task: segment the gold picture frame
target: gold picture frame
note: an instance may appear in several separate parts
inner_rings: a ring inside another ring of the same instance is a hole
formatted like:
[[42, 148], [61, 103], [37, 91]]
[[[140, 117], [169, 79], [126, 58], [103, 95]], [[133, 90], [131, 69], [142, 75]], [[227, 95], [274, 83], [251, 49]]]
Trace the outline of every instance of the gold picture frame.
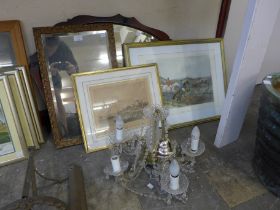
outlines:
[[22, 130], [20, 126], [18, 117], [17, 113], [12, 96], [7, 76], [0, 76], [0, 115], [1, 119], [0, 130], [1, 137], [0, 150], [0, 166], [6, 165], [13, 162], [25, 159], [29, 156], [28, 155], [25, 143], [23, 139], [23, 135]]
[[73, 74], [72, 77], [74, 83], [75, 95], [80, 122], [81, 125], [85, 149], [87, 153], [107, 148], [110, 144], [110, 137], [114, 132], [115, 126], [114, 122], [116, 115], [120, 115], [124, 121], [124, 128], [126, 133], [136, 132], [140, 130], [144, 124], [143, 113], [143, 108], [146, 106], [162, 105], [161, 90], [159, 84], [159, 77], [156, 63], [155, 64], [145, 65], [123, 68], [104, 70], [87, 73]]
[[187, 126], [219, 119], [225, 97], [227, 85], [227, 81], [224, 52], [223, 39], [217, 38], [211, 39], [180, 40], [176, 41], [162, 41], [147, 43], [129, 43], [123, 45], [125, 60], [127, 66], [151, 63], [157, 63], [159, 67], [159, 72], [161, 79], [161, 83], [164, 105], [168, 107], [170, 112], [167, 121], [171, 129]]
[[[33, 28], [35, 42], [38, 54], [40, 69], [48, 112], [49, 114], [54, 142], [58, 149], [59, 148], [83, 143], [82, 142], [82, 137], [79, 125], [76, 107], [75, 106], [75, 101], [72, 82], [69, 76], [68, 70], [62, 71], [70, 66], [74, 66], [75, 71], [93, 71], [98, 69], [94, 67], [90, 68], [91, 63], [82, 62], [82, 69], [76, 67], [76, 65], [68, 65], [71, 62], [65, 61], [51, 62], [49, 54], [46, 50], [48, 46], [53, 46], [55, 42], [48, 38], [57, 37], [61, 44], [62, 37], [66, 39], [71, 37], [73, 44], [72, 50], [75, 48], [78, 55], [82, 54], [78, 50], [81, 45], [81, 42], [86, 41], [85, 36], [87, 35], [98, 36], [99, 41], [94, 42], [84, 43], [83, 47], [94, 47], [96, 44], [105, 42], [105, 46], [101, 46], [104, 48], [106, 58], [100, 58], [107, 62], [104, 69], [117, 67], [115, 44], [112, 24], [90, 24], [88, 25], [69, 25], [65, 26], [43, 27]], [[99, 53], [99, 48], [97, 47], [86, 54], [92, 59], [91, 53]], [[67, 80], [65, 88], [63, 86], [62, 79]], [[62, 78], [60, 82], [55, 79], [53, 78]], [[53, 69], [59, 69], [54, 74]], [[62, 64], [65, 66], [67, 63], [67, 67], [63, 67]], [[63, 57], [66, 53], [62, 53]], [[100, 57], [105, 56], [100, 54]], [[73, 53], [71, 52], [73, 58]]]

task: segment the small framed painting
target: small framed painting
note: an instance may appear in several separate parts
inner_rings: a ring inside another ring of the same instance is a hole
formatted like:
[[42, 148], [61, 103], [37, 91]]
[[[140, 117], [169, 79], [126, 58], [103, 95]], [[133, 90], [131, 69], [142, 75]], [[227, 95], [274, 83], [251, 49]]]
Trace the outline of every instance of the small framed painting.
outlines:
[[125, 60], [127, 66], [154, 63], [158, 64], [161, 85], [163, 96], [163, 104], [168, 108], [170, 113], [167, 119], [171, 129], [174, 128], [195, 124], [212, 120], [219, 119], [225, 98], [226, 88], [226, 76], [223, 43], [223, 39], [205, 39], [201, 40], [192, 40], [168, 41], [145, 43], [132, 43], [124, 45]]
[[82, 132], [86, 152], [91, 152], [107, 148], [110, 144], [110, 140], [108, 138], [109, 134], [114, 133], [115, 129], [115, 119], [117, 115], [121, 116], [124, 123], [124, 128], [125, 132], [136, 132], [145, 127], [145, 121], [143, 111], [145, 106], [162, 105], [157, 66], [154, 63], [149, 65], [145, 65], [126, 68], [120, 68], [94, 72], [73, 74], [72, 77], [74, 84], [74, 90]]
[[12, 95], [8, 81], [8, 78], [5, 76], [0, 76], [0, 90], [1, 88], [0, 95], [0, 166], [4, 165], [20, 160], [27, 158], [27, 152], [26, 147], [23, 136], [22, 129], [20, 125], [17, 113], [12, 97]]

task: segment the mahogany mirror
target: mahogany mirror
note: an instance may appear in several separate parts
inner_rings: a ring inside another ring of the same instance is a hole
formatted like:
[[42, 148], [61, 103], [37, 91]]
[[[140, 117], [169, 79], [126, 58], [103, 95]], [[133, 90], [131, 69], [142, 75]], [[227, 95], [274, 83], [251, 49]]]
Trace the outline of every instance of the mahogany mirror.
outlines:
[[61, 22], [55, 25], [58, 26], [72, 25], [83, 24], [81, 25], [88, 24], [105, 23], [112, 24], [113, 26], [114, 35], [116, 52], [116, 59], [119, 67], [123, 67], [124, 65], [122, 53], [122, 44], [126, 43], [137, 42], [142, 42], [161, 41], [170, 40], [169, 36], [165, 33], [159, 30], [146, 26], [142, 24], [134, 17], [128, 18], [119, 14], [111, 17], [100, 17], [85, 15], [80, 15], [68, 20], [65, 22]]
[[52, 27], [41, 27], [33, 29], [40, 67], [40, 71], [42, 79], [45, 98], [48, 110], [54, 141], [58, 148], [82, 143], [82, 139], [75, 102], [73, 91], [73, 85], [69, 75], [76, 72], [85, 72], [118, 67], [123, 67], [122, 44], [132, 42], [149, 42], [155, 40], [169, 40], [168, 35], [158, 30], [143, 25], [134, 18], [127, 18], [120, 15], [110, 17], [78, 16], [68, 21], [59, 23]]

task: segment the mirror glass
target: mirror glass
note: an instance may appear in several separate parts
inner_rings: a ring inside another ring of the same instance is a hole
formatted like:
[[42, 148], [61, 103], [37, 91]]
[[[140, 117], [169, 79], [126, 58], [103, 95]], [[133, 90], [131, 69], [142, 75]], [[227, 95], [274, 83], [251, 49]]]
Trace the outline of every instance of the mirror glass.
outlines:
[[15, 152], [15, 150], [11, 138], [5, 115], [2, 106], [1, 102], [0, 104], [0, 156], [2, 156], [11, 153]]
[[79, 72], [86, 72], [95, 70], [111, 68], [111, 59], [109, 55], [109, 50], [108, 35], [106, 30], [101, 30], [99, 31], [88, 31], [75, 33], [55, 34], [41, 34], [41, 40], [43, 45], [45, 60], [47, 68], [53, 100], [59, 131], [64, 139], [70, 139], [75, 138], [81, 135], [77, 112], [75, 105], [72, 80], [71, 79], [71, 74]]
[[16, 59], [12, 43], [11, 35], [10, 32], [0, 32], [0, 67], [11, 66], [16, 64]]
[[151, 35], [144, 32], [130, 27], [115, 24], [113, 25], [115, 41], [116, 53], [118, 65], [119, 67], [123, 67], [124, 66], [123, 61], [122, 44], [126, 43], [139, 42], [147, 42], [156, 41], [156, 39]]

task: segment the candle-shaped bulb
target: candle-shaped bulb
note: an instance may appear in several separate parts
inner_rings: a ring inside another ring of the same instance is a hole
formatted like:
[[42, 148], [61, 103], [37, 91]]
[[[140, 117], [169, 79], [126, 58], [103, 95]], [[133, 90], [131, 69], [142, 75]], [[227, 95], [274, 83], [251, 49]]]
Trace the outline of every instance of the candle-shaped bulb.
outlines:
[[173, 159], [171, 162], [170, 167], [169, 165], [169, 170], [170, 174], [174, 177], [177, 177], [179, 175], [180, 171], [180, 167], [176, 159]]
[[192, 130], [191, 135], [192, 139], [194, 139], [199, 140], [200, 138], [200, 131], [198, 127], [196, 125]]
[[119, 115], [117, 115], [116, 118], [116, 142], [119, 143], [123, 140], [123, 130], [124, 122], [121, 116]]
[[111, 157], [111, 161], [113, 172], [115, 172], [116, 173], [121, 171], [120, 160], [118, 155], [115, 155]]
[[169, 188], [172, 190], [178, 190], [180, 188], [179, 179], [180, 167], [177, 161], [178, 160], [173, 159], [171, 162], [170, 166], [169, 167], [170, 177]]

